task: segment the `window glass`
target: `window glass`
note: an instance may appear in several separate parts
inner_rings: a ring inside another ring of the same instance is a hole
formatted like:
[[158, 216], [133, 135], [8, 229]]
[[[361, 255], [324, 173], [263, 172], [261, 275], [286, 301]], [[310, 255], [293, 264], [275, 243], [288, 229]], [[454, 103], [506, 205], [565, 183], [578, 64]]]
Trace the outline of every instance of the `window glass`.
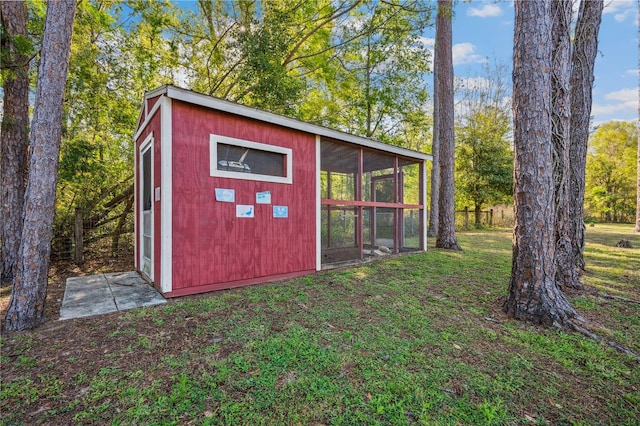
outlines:
[[292, 157], [293, 153], [292, 149], [281, 146], [261, 143], [212, 134], [210, 138], [210, 175], [228, 178], [292, 184], [293, 178]]
[[286, 176], [286, 157], [284, 154], [240, 146], [236, 146], [222, 143], [217, 143], [217, 169], [221, 171], [229, 171], [241, 173], [248, 173], [282, 177]]

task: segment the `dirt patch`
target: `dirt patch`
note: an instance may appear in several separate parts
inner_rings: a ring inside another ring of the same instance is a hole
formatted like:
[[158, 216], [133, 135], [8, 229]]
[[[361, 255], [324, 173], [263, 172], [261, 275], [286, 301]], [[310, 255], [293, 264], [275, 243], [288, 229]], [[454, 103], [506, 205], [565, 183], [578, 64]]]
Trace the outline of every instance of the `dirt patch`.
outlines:
[[[119, 257], [112, 257], [106, 254], [102, 255], [96, 255], [86, 260], [82, 266], [78, 266], [72, 260], [53, 260], [50, 266], [45, 309], [45, 323], [58, 320], [61, 306], [64, 295], [65, 287], [67, 278], [74, 277], [92, 275], [110, 272], [125, 272], [134, 270], [134, 257], [133, 253], [127, 253]], [[11, 286], [4, 283], [0, 288], [0, 315], [2, 319], [2, 323], [10, 302]]]

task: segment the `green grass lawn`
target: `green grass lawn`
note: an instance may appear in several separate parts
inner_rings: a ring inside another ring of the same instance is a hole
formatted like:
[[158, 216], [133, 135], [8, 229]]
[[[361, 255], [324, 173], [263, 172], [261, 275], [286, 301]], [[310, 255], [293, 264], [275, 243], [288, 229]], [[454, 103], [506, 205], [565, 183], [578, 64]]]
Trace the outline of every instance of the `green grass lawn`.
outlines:
[[[49, 323], [35, 331], [2, 336], [0, 407], [2, 424], [285, 424], [318, 425], [502, 424], [635, 425], [640, 423], [640, 364], [633, 358], [580, 335], [547, 329], [507, 319], [501, 311], [511, 269], [511, 230], [465, 232], [458, 235], [464, 252], [448, 252], [431, 249], [426, 253], [390, 258], [350, 269], [328, 271], [297, 279], [175, 300], [164, 305], [85, 319]], [[640, 301], [640, 235], [632, 233], [632, 226], [597, 225], [588, 228], [587, 272], [582, 278], [588, 289], [569, 294], [572, 303], [608, 337], [640, 352], [640, 305], [602, 294]], [[633, 250], [613, 247], [620, 238], [630, 239]]]

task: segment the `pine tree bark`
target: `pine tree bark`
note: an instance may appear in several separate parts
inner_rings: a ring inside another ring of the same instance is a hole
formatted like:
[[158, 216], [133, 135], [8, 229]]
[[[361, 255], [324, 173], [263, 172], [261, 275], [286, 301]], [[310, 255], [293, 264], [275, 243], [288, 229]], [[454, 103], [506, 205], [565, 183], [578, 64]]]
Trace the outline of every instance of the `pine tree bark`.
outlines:
[[0, 134], [0, 179], [2, 183], [0, 192], [2, 224], [0, 228], [0, 240], [2, 240], [0, 274], [2, 282], [12, 282], [17, 269], [18, 255], [22, 225], [22, 219], [27, 163], [27, 154], [29, 131], [29, 87], [28, 58], [18, 50], [14, 42], [15, 36], [27, 38], [27, 23], [28, 15], [26, 3], [21, 1], [0, 1], [0, 19], [5, 30], [2, 40], [2, 50], [8, 53], [9, 62], [2, 65], [8, 72], [3, 86], [4, 94], [3, 115]]
[[514, 185], [515, 219], [512, 267], [508, 296], [503, 308], [508, 315], [517, 319], [549, 325], [562, 326], [577, 314], [556, 284], [554, 184], [552, 163], [553, 157], [551, 110], [552, 29], [551, 0], [515, 2], [513, 91], [514, 133], [515, 160], [514, 165]]
[[584, 253], [585, 235], [584, 212], [585, 179], [587, 147], [592, 101], [592, 89], [594, 77], [594, 68], [597, 51], [599, 30], [603, 6], [603, 0], [580, 1], [574, 40], [574, 46], [572, 56], [571, 94], [570, 153], [571, 168], [570, 181], [569, 232], [572, 243], [576, 266], [582, 272], [585, 268]]
[[440, 174], [440, 167], [439, 163], [440, 159], [440, 149], [438, 137], [438, 132], [439, 128], [438, 123], [439, 112], [438, 89], [437, 81], [438, 69], [437, 62], [438, 62], [436, 49], [434, 49], [434, 83], [433, 106], [432, 154], [431, 189], [430, 210], [428, 232], [428, 237], [436, 237], [438, 234], [439, 208]]
[[553, 161], [554, 166], [556, 225], [555, 237], [556, 245], [556, 284], [561, 287], [582, 288], [579, 277], [569, 231], [569, 193], [570, 159], [569, 155], [571, 110], [570, 95], [570, 56], [571, 48], [570, 29], [572, 13], [572, 0], [557, 0], [552, 2], [552, 14], [553, 18], [552, 31], [553, 35], [552, 80], [552, 136], [554, 152]]
[[436, 38], [435, 47], [437, 60], [436, 67], [438, 99], [438, 142], [440, 147], [439, 156], [440, 173], [439, 202], [438, 214], [439, 218], [436, 247], [454, 250], [461, 250], [456, 238], [455, 229], [454, 178], [454, 112], [453, 89], [452, 38], [452, 17], [453, 9], [451, 0], [438, 0], [438, 8], [436, 20]]
[[22, 330], [37, 327], [44, 319], [44, 308], [46, 299], [52, 226], [55, 210], [55, 199], [61, 134], [63, 106], [70, 54], [70, 48], [76, 4], [75, 0], [49, 0], [47, 8], [41, 53], [30, 138], [31, 145], [30, 168], [24, 203], [24, 218], [19, 255], [18, 269], [13, 282], [10, 304], [5, 317], [5, 328], [10, 331]]
[[[637, 125], [638, 141], [637, 164], [637, 196], [636, 217], [636, 221], [635, 232], [640, 232], [640, 25], [638, 28], [638, 34], [639, 38], [638, 45], [638, 69], [639, 74], [638, 97], [638, 116]], [[638, 0], [638, 15], [637, 17], [639, 23], [640, 21], [640, 0]]]

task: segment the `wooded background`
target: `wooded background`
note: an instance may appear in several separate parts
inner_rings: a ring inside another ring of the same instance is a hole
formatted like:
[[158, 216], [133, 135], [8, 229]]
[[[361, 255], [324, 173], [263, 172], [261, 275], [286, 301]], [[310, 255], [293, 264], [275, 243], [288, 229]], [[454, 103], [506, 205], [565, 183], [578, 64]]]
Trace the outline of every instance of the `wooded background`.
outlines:
[[[27, 113], [34, 98], [36, 113], [46, 105], [38, 94], [52, 75], [45, 59], [59, 52], [45, 44], [52, 36], [53, 46], [65, 46], [63, 30], [72, 30], [68, 73], [57, 78], [64, 92], [61, 125], [50, 128], [54, 137], [47, 149], [60, 147], [55, 184], [55, 212], [51, 234], [43, 233], [57, 257], [72, 255], [75, 235], [82, 233], [84, 249], [101, 248], [100, 255], [115, 255], [131, 252], [133, 221], [133, 135], [144, 91], [171, 84], [369, 138], [436, 155], [434, 174], [440, 177], [439, 202], [431, 205], [434, 211], [440, 206], [438, 245], [455, 249], [454, 210], [473, 210], [475, 226], [483, 226], [482, 211], [496, 205], [513, 203], [514, 149], [519, 144], [512, 111], [519, 111], [517, 102], [512, 103], [508, 65], [488, 63], [482, 76], [488, 83], [474, 87], [458, 85], [450, 63], [452, 2], [329, 0], [308, 1], [200, 0], [193, 3], [141, 0], [40, 1], [1, 2], [1, 81], [4, 95], [2, 129], [3, 282], [13, 280], [17, 248], [9, 249], [21, 236], [22, 206], [11, 204], [22, 197], [27, 180], [35, 183], [41, 171], [29, 163], [26, 146], [37, 147], [35, 114], [29, 141]], [[623, 222], [634, 220], [634, 194], [639, 185], [634, 159], [638, 156], [638, 130], [634, 123], [606, 123], [594, 131], [587, 148], [593, 70], [602, 0], [581, 3], [576, 26], [571, 25], [570, 1], [555, 2], [553, 14], [550, 1], [540, 1], [541, 10], [517, 7], [515, 35], [537, 18], [545, 27], [543, 36], [555, 78], [547, 93], [554, 101], [543, 109], [565, 112], [553, 118], [555, 195], [554, 210], [568, 212], [565, 218], [579, 234], [567, 237], [575, 253], [581, 252], [583, 219]], [[423, 40], [424, 30], [435, 25], [437, 15], [442, 28], [436, 30], [436, 87], [427, 87], [426, 76], [433, 72], [430, 49]], [[573, 96], [570, 107], [562, 100], [569, 87]], [[573, 145], [573, 139], [584, 139], [586, 143]], [[577, 207], [562, 203], [579, 200]]]
[[[99, 244], [110, 253], [129, 252], [130, 237], [121, 241], [119, 235], [133, 232], [133, 157], [132, 136], [144, 92], [164, 84], [173, 84], [252, 106], [424, 152], [431, 152], [432, 108], [425, 76], [430, 72], [430, 52], [420, 38], [426, 28], [435, 24], [435, 5], [417, 1], [398, 4], [349, 1], [338, 2], [242, 1], [197, 1], [194, 8], [181, 7], [180, 2], [132, 1], [80, 1], [76, 14], [65, 104], [53, 245], [55, 256], [72, 256], [77, 208], [82, 212], [85, 229], [85, 249]], [[487, 64], [482, 76], [491, 83], [489, 87], [456, 87], [456, 207], [460, 212], [465, 206], [478, 211], [510, 201], [512, 185], [511, 105], [505, 102], [511, 92], [507, 64]], [[595, 220], [626, 222], [634, 220], [636, 127], [632, 124], [608, 123], [594, 135], [594, 148], [590, 153], [587, 172], [587, 216]], [[19, 41], [29, 65], [31, 84], [34, 88], [45, 10], [44, 2], [28, 2], [27, 35]], [[10, 60], [2, 60], [2, 82], [15, 68]], [[616, 135], [606, 131], [615, 126]]]

